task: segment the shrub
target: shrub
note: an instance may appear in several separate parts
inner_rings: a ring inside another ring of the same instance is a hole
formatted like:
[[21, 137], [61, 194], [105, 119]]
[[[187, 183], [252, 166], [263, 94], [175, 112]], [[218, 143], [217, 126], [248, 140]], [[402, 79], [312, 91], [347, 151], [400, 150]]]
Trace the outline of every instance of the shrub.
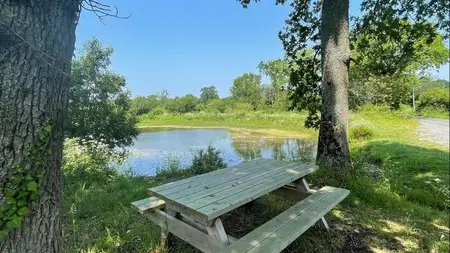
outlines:
[[350, 129], [350, 139], [361, 141], [362, 140], [367, 140], [373, 138], [374, 132], [372, 125], [370, 123], [363, 121], [359, 121], [361, 122], [356, 122]]
[[426, 107], [444, 108], [445, 109], [450, 110], [450, 105], [449, 90], [446, 88], [431, 88], [421, 93], [419, 97], [419, 104], [418, 106], [420, 111]]
[[151, 109], [151, 114], [154, 116], [159, 116], [163, 115], [167, 113], [167, 110], [163, 107], [158, 107], [154, 108], [152, 111]]
[[206, 109], [207, 112], [220, 113], [225, 113], [226, 109], [227, 111], [227, 106], [225, 102], [223, 100], [217, 99], [215, 100], [213, 100], [207, 104]]
[[220, 155], [220, 151], [213, 147], [214, 146], [209, 145], [205, 150], [201, 149], [197, 151], [193, 158], [192, 164], [189, 170], [194, 174], [201, 174], [216, 170], [225, 168], [227, 166], [223, 159]]
[[64, 144], [63, 157], [63, 163], [62, 170], [65, 176], [74, 177], [79, 179], [86, 178], [94, 178], [98, 180], [106, 180], [116, 173], [113, 164], [120, 164], [126, 157], [127, 153], [123, 151], [119, 151], [111, 148], [105, 144], [94, 141], [88, 141], [75, 138], [71, 139], [67, 139]]

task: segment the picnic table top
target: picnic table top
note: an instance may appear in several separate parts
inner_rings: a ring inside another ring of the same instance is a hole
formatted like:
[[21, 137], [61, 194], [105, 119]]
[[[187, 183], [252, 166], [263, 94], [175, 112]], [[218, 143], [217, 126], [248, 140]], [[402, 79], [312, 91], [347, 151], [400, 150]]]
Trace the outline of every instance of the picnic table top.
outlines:
[[208, 222], [234, 209], [283, 186], [303, 177], [317, 169], [315, 165], [301, 163], [267, 159], [258, 159], [242, 163], [238, 165], [185, 179], [154, 187], [149, 189], [150, 194], [154, 195], [166, 202], [167, 207], [172, 207], [182, 214], [201, 222]]

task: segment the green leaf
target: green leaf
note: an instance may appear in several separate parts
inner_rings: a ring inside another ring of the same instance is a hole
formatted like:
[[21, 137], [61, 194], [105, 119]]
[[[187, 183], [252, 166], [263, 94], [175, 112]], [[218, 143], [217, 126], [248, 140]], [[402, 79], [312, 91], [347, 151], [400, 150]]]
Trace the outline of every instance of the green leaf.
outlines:
[[2, 229], [4, 230], [0, 230], [0, 242], [3, 238], [4, 239], [7, 237], [10, 230], [8, 229]]
[[7, 227], [13, 229], [20, 228], [22, 220], [22, 218], [17, 216], [14, 216], [13, 219], [8, 222], [7, 223]]
[[29, 209], [27, 207], [23, 207], [18, 210], [18, 215], [22, 217], [29, 213]]
[[48, 133], [50, 133], [52, 128], [50, 124], [46, 124], [48, 125], [44, 126], [43, 130]]
[[9, 197], [9, 198], [13, 196], [14, 195], [16, 191], [10, 188], [6, 188], [4, 191], [4, 196]]
[[17, 201], [13, 198], [7, 198], [6, 203], [9, 205], [15, 204], [16, 202]]
[[35, 192], [37, 191], [37, 187], [38, 187], [37, 183], [33, 181], [29, 182], [27, 185], [27, 189], [30, 191]]

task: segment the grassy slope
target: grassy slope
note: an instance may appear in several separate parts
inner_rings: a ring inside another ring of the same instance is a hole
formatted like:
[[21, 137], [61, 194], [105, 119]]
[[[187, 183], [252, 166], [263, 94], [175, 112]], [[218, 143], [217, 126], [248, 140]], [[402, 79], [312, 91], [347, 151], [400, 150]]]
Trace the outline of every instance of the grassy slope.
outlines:
[[[392, 115], [387, 115], [383, 112], [372, 111], [352, 116], [350, 126], [359, 122], [365, 122], [374, 129], [374, 137], [371, 141], [351, 142], [353, 159], [358, 173], [358, 179], [347, 185], [352, 194], [328, 216], [334, 231], [329, 235], [314, 226], [285, 251], [290, 252], [448, 252], [449, 246], [448, 229], [449, 219], [448, 214], [449, 164], [449, 153], [445, 148], [418, 140], [415, 135], [417, 124], [416, 120]], [[153, 178], [123, 176], [112, 176], [107, 180], [88, 178], [65, 179], [64, 196], [64, 221], [67, 252], [148, 252], [156, 247], [159, 236], [157, 228], [130, 208], [130, 202], [146, 196], [146, 188], [169, 181], [176, 178]], [[259, 115], [250, 115], [213, 120], [212, 118], [202, 119], [194, 114], [184, 117], [147, 120], [152, 125], [172, 125], [177, 124], [252, 127], [256, 126], [290, 130], [303, 128], [300, 120], [303, 116], [277, 114], [269, 116]], [[224, 222], [230, 233], [238, 238], [285, 209], [293, 203], [269, 195], [255, 201], [253, 205], [245, 206], [233, 213], [224, 217]], [[318, 173], [309, 180], [317, 187], [327, 184], [333, 185], [332, 180], [325, 175]], [[172, 248], [173, 252], [190, 252], [194, 250], [178, 240], [173, 240]], [[372, 174], [368, 172], [367, 168], [372, 169]], [[311, 136], [317, 134], [310, 131]]]

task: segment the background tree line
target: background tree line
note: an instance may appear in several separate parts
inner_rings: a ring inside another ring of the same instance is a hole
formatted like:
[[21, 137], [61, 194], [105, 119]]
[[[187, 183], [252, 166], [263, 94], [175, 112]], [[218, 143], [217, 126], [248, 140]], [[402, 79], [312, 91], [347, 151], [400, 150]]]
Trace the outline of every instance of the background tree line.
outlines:
[[[448, 61], [448, 50], [441, 36], [436, 36], [431, 43], [426, 43], [424, 38], [414, 41], [414, 52], [410, 53], [401, 52], [397, 43], [389, 42], [379, 44], [375, 38], [367, 35], [359, 39], [354, 39], [351, 44], [352, 54], [359, 59], [356, 64], [351, 65], [349, 75], [349, 109], [356, 110], [362, 106], [370, 104], [389, 107], [393, 110], [398, 110], [403, 105], [411, 107], [413, 103], [413, 95], [419, 112], [423, 110], [449, 110], [450, 106], [448, 89], [450, 81], [431, 78], [429, 69], [437, 68]], [[167, 113], [182, 113], [197, 112], [224, 113], [238, 110], [247, 111], [257, 111], [278, 112], [305, 108], [297, 105], [303, 101], [295, 101], [295, 95], [289, 88], [290, 67], [286, 59], [262, 61], [257, 67], [260, 73], [245, 73], [235, 78], [230, 88], [230, 96], [220, 98], [215, 85], [201, 88], [199, 97], [192, 94], [170, 98], [168, 90], [159, 93], [146, 96], [136, 96], [131, 102], [131, 112], [137, 116], [149, 113], [156, 115]], [[311, 56], [310, 50], [304, 54], [306, 58]], [[262, 77], [266, 77], [267, 83], [263, 83]], [[397, 57], [389, 57], [389, 55], [397, 55]], [[406, 35], [401, 38], [407, 39]]]

